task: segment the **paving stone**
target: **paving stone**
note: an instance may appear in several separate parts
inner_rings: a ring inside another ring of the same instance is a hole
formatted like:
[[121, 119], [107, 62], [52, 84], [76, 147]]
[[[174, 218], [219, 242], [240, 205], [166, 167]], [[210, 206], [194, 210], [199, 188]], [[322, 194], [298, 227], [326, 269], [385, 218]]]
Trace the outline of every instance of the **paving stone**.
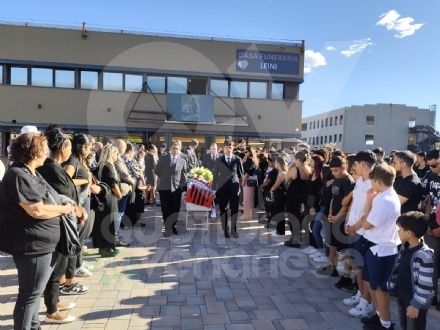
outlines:
[[214, 325], [229, 324], [230, 322], [229, 318], [227, 314], [208, 314], [206, 315], [202, 315], [203, 324], [206, 325]]
[[210, 314], [226, 314], [227, 312], [225, 305], [223, 302], [208, 302], [206, 303], [207, 311]]

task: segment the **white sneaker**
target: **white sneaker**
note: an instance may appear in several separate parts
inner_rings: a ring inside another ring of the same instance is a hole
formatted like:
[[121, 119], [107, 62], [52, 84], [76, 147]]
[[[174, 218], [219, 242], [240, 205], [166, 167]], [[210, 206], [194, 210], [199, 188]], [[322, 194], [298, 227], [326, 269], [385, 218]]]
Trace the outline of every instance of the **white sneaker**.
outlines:
[[321, 254], [321, 255], [312, 259], [314, 262], [321, 263], [329, 263], [329, 258], [324, 255]]
[[357, 293], [349, 298], [347, 298], [343, 300], [343, 304], [347, 306], [356, 306], [359, 304], [362, 297], [362, 295], [360, 291], [358, 289]]
[[318, 252], [314, 247], [310, 246], [302, 250], [303, 253], [307, 255], [316, 254], [314, 253]]
[[309, 258], [312, 259], [313, 259], [322, 255], [323, 255], [321, 252], [317, 251], [314, 253], [309, 255]]
[[86, 267], [82, 266], [80, 268], [76, 269], [75, 273], [75, 277], [91, 277], [93, 275]]
[[66, 311], [72, 309], [76, 306], [76, 303], [68, 303], [68, 305], [67, 306], [58, 308], [58, 311]]
[[362, 298], [359, 304], [355, 307], [349, 310], [349, 315], [353, 317], [359, 318], [368, 317], [372, 316], [375, 312], [375, 310], [371, 303], [367, 303], [369, 302]]
[[65, 324], [73, 322], [76, 318], [74, 316], [68, 315], [65, 319], [59, 320], [55, 319], [51, 319], [46, 316], [45, 317], [44, 321], [45, 323], [58, 324]]

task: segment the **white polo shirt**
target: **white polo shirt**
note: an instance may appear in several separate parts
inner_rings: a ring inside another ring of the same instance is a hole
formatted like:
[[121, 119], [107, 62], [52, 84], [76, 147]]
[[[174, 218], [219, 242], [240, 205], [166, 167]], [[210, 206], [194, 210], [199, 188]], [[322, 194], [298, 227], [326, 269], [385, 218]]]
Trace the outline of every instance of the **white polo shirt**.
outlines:
[[364, 237], [370, 241], [378, 245], [371, 247], [373, 254], [383, 257], [398, 254], [397, 246], [401, 243], [398, 233], [398, 227], [396, 223], [397, 219], [400, 215], [400, 211], [401, 207], [399, 198], [393, 187], [390, 187], [389, 189], [379, 194], [374, 198], [371, 210], [366, 220], [375, 227], [364, 232]]
[[[364, 181], [364, 177], [360, 177], [357, 181], [355, 187], [353, 191], [353, 197], [348, 220], [347, 224], [350, 226], [354, 226], [362, 217], [364, 214], [365, 207], [367, 196], [367, 191], [372, 188], [371, 180], [370, 179]], [[357, 232], [358, 235], [364, 235], [364, 229], [360, 228]]]

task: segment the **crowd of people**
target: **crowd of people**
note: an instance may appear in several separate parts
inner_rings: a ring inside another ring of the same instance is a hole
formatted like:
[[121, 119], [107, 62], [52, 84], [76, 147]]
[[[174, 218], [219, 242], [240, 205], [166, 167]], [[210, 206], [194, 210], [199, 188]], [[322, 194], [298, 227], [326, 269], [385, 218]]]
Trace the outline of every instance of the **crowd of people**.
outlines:
[[[39, 302], [42, 294], [47, 309], [45, 322], [59, 324], [72, 322], [75, 318], [64, 313], [76, 305], [59, 300], [60, 295], [88, 294], [89, 290], [74, 278], [92, 276], [92, 266], [83, 260], [84, 242], [90, 237], [102, 258], [115, 257], [119, 252], [118, 247], [127, 247], [131, 243], [122, 241], [120, 228], [147, 226], [141, 219], [147, 203], [161, 207], [165, 237], [179, 235], [177, 223], [183, 195], [187, 189], [188, 174], [194, 167], [203, 166], [213, 173], [212, 188], [219, 208], [223, 234], [228, 239], [239, 237], [238, 222], [254, 220], [256, 208], [265, 214], [259, 220], [275, 239], [282, 239], [286, 248], [299, 248], [310, 257], [312, 263], [324, 265], [316, 272], [318, 276], [340, 277], [335, 287], [354, 294], [342, 302], [351, 308], [348, 312], [351, 316], [361, 318], [365, 329], [394, 329], [390, 317], [390, 295], [397, 297], [399, 317], [402, 329], [426, 329], [427, 308], [438, 305], [437, 294], [440, 253], [440, 211], [436, 211], [440, 198], [440, 155], [438, 149], [414, 154], [409, 151], [393, 151], [388, 158], [382, 148], [345, 155], [342, 151], [328, 147], [311, 150], [304, 144], [290, 150], [256, 149], [241, 141], [236, 146], [231, 138], [226, 139], [221, 149], [213, 142], [206, 154], [200, 153], [196, 139], [183, 151], [181, 141], [173, 141], [169, 149], [163, 143], [159, 150], [152, 143], [134, 145], [127, 141], [105, 138], [100, 142], [85, 134], [69, 135], [56, 125], [49, 125], [44, 133], [31, 126], [24, 127], [20, 135], [9, 146], [9, 164], [0, 185], [0, 251], [12, 254], [18, 273], [19, 291], [14, 312], [14, 329], [39, 329]], [[286, 236], [286, 223], [291, 235]], [[77, 245], [80, 251], [72, 252]]]

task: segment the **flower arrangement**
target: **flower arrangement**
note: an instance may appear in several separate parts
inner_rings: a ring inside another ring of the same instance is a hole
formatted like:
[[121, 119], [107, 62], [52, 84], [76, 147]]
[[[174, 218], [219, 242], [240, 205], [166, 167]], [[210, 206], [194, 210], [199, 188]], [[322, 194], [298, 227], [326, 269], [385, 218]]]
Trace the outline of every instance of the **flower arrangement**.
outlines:
[[212, 183], [213, 179], [213, 173], [209, 170], [203, 167], [199, 167], [192, 169], [188, 174], [189, 178], [191, 178], [200, 181], [204, 181], [207, 183]]

